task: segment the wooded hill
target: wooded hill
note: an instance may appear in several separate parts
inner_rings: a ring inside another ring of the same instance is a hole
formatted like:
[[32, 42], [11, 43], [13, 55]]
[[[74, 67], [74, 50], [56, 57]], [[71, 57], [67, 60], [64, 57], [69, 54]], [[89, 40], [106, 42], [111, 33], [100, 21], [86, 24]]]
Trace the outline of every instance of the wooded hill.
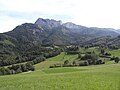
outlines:
[[[54, 56], [59, 54], [61, 50], [61, 48], [57, 49], [59, 48], [57, 48], [53, 46], [58, 46], [62, 47], [68, 45], [76, 45], [84, 47], [87, 47], [101, 45], [106, 45], [106, 46], [114, 49], [119, 48], [120, 48], [119, 42], [120, 40], [119, 33], [117, 33], [114, 29], [106, 28], [91, 28], [75, 24], [70, 22], [64, 23], [63, 23], [60, 21], [39, 18], [34, 24], [30, 23], [26, 23], [18, 26], [11, 31], [5, 33], [1, 33], [0, 36], [0, 58], [1, 66], [4, 66], [17, 63], [21, 63], [26, 61], [30, 61], [36, 59], [37, 59], [38, 56], [42, 57], [46, 57]], [[47, 47], [51, 46], [50, 47], [50, 48]], [[51, 48], [52, 46], [52, 50]]]

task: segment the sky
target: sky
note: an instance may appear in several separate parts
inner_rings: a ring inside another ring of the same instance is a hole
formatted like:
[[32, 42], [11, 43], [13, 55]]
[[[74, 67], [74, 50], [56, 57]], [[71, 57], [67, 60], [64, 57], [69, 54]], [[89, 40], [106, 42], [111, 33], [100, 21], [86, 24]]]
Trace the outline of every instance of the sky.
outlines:
[[50, 18], [48, 19], [62, 20], [63, 23], [68, 22], [72, 22], [76, 24], [85, 26], [90, 27], [110, 28], [120, 29], [120, 0], [0, 0], [0, 33], [10, 31], [16, 27], [18, 25], [20, 25], [24, 23], [33, 23], [39, 18], [43, 18], [45, 19]]

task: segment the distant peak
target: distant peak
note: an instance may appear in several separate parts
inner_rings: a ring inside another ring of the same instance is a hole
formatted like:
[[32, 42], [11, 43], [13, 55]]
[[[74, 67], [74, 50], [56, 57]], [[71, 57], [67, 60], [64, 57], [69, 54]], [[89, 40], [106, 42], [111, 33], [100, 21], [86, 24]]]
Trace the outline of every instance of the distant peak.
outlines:
[[53, 19], [48, 19], [38, 18], [36, 22], [34, 23], [40, 26], [45, 27], [51, 28], [60, 26], [62, 23], [62, 21], [58, 20], [60, 21], [57, 21]]
[[68, 23], [61, 24], [64, 26], [71, 29], [73, 28], [78, 29], [83, 26], [77, 25], [71, 22], [66, 22]]

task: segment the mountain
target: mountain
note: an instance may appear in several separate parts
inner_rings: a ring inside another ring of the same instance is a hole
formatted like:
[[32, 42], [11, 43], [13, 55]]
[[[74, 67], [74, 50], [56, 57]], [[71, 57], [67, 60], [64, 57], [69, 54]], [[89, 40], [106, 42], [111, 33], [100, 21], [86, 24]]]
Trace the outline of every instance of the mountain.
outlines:
[[46, 19], [38, 18], [36, 22], [34, 23], [43, 28], [46, 28], [51, 29], [55, 27], [59, 27], [62, 23], [61, 21], [57, 21], [52, 19], [50, 20], [51, 19]]
[[115, 30], [115, 32], [120, 34], [120, 29], [116, 29], [118, 30]]
[[[21, 25], [17, 26], [11, 31], [4, 33], [0, 33], [0, 66], [10, 65], [13, 64], [28, 61], [38, 57], [44, 53], [46, 51], [50, 51], [45, 47], [48, 46], [52, 46], [57, 45], [61, 46], [75, 44], [73, 45], [88, 46], [95, 46], [103, 44], [104, 46], [104, 44], [108, 46], [117, 49], [115, 48], [120, 48], [120, 37], [118, 32], [116, 32], [116, 30], [108, 28], [103, 28], [87, 27], [79, 25], [77, 25], [71, 22], [63, 23], [61, 21], [57, 21], [52, 19], [46, 19], [38, 18], [36, 22], [34, 23], [25, 23]], [[50, 55], [51, 53], [51, 52], [49, 53]], [[55, 51], [51, 51], [53, 52]]]
[[13, 52], [10, 54], [14, 54], [20, 52], [24, 52], [32, 47], [44, 45], [53, 45], [51, 44], [60, 45], [78, 44], [81, 45], [83, 43], [87, 42], [95, 38], [105, 36], [110, 36], [115, 37], [119, 35], [114, 29], [104, 28], [99, 28], [87, 27], [79, 25], [77, 25], [71, 22], [63, 23], [61, 21], [57, 21], [52, 19], [45, 19], [39, 18], [34, 24], [30, 23], [25, 23], [21, 25], [18, 26], [11, 31], [5, 33], [1, 33], [0, 36], [0, 44], [1, 50], [0, 52]]
[[66, 23], [62, 25], [65, 26], [65, 27], [70, 29], [71, 32], [78, 33], [81, 35], [88, 35], [97, 37], [102, 36], [111, 36], [115, 37], [115, 36], [119, 35], [117, 32], [116, 33], [114, 29], [106, 28], [101, 28], [91, 27], [89, 28], [84, 26], [73, 24], [75, 23], [68, 22], [70, 23]]

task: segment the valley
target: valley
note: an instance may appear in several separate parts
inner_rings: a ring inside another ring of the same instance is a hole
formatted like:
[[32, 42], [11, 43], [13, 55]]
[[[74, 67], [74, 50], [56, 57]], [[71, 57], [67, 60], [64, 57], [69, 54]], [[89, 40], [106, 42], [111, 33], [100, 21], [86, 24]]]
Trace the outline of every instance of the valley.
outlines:
[[0, 33], [0, 90], [57, 90], [112, 90], [120, 90], [120, 34], [116, 30], [108, 28], [84, 27], [86, 26], [77, 25], [71, 22], [63, 23], [61, 21], [57, 21], [52, 19], [46, 19], [38, 18], [35, 23], [25, 23], [21, 25], [17, 26], [11, 31], [4, 33]]
[[[120, 71], [119, 73], [120, 67], [120, 63], [116, 64], [115, 63], [114, 61], [109, 61], [105, 63], [107, 64], [99, 65], [85, 66], [69, 67], [49, 68], [49, 66], [58, 63], [63, 63], [63, 61], [61, 61], [61, 59], [63, 55], [63, 53], [53, 58], [50, 58], [45, 61], [35, 65], [36, 70], [32, 72], [27, 73], [23, 73], [14, 75], [10, 75], [0, 76], [0, 89], [3, 90], [13, 90], [17, 88], [19, 90], [41, 90], [39, 89], [46, 90], [69, 90], [77, 89], [76, 90], [82, 89], [81, 90], [102, 90], [118, 90], [120, 89], [119, 85], [120, 79]], [[76, 56], [75, 55], [71, 55], [72, 58], [73, 56], [73, 61]], [[113, 52], [114, 54], [114, 51]], [[66, 57], [67, 59], [67, 56]]]

